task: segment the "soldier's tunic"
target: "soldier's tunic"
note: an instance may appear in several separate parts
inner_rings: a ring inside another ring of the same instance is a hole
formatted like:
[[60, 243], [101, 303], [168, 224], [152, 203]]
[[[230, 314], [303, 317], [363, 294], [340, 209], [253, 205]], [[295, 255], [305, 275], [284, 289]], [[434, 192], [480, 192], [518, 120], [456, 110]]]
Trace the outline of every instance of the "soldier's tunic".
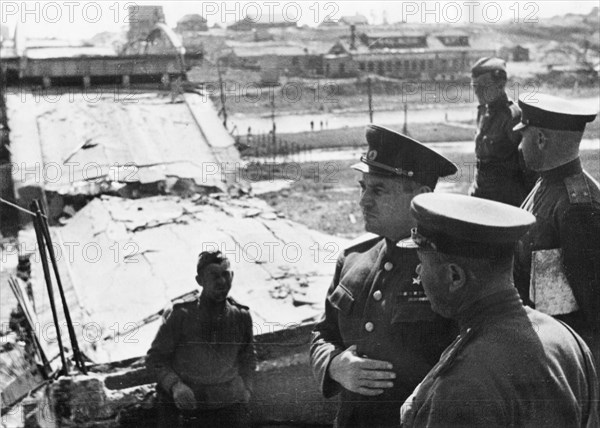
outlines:
[[590, 351], [580, 337], [549, 316], [523, 306], [515, 289], [507, 289], [491, 295], [476, 303], [459, 316], [460, 336], [444, 353], [437, 364], [402, 407], [402, 427], [597, 427], [598, 413], [593, 401], [598, 399], [597, 379]]
[[511, 129], [520, 122], [521, 112], [518, 106], [504, 94], [490, 104], [478, 106], [477, 121], [477, 131], [475, 139], [475, 150], [477, 161], [474, 180], [469, 191], [469, 195], [519, 206], [532, 188], [535, 180], [531, 178], [531, 173], [525, 173], [524, 163], [518, 149], [521, 138], [521, 133]]
[[[338, 260], [333, 281], [327, 294], [324, 316], [314, 330], [310, 353], [313, 369], [325, 397], [331, 397], [341, 392], [341, 403], [336, 420], [339, 427], [361, 427], [398, 426], [399, 407], [438, 360], [442, 351], [456, 337], [457, 331], [454, 323], [433, 313], [415, 272], [418, 261], [415, 245], [409, 240], [396, 244], [381, 237], [376, 237], [347, 248]], [[360, 356], [391, 362], [396, 376], [394, 387], [375, 397], [362, 396], [344, 389], [327, 374], [331, 359], [352, 345], [357, 345], [357, 352]]]
[[147, 355], [146, 365], [155, 375], [158, 386], [169, 395], [174, 384], [180, 380], [193, 390], [199, 409], [213, 409], [247, 401], [248, 396], [246, 390], [250, 385], [249, 379], [256, 367], [256, 360], [253, 342], [252, 321], [248, 308], [228, 298], [222, 304], [210, 305], [201, 297], [192, 300], [175, 304], [164, 312], [163, 321]]
[[530, 283], [532, 252], [540, 250], [561, 249], [563, 269], [580, 310], [556, 317], [571, 325], [586, 341], [590, 347], [598, 365], [600, 358], [600, 188], [597, 182], [582, 170], [580, 159], [577, 159], [555, 169], [541, 173], [540, 179], [521, 207], [536, 216], [536, 223], [518, 243], [515, 261], [515, 284], [525, 304], [532, 305], [530, 298]]

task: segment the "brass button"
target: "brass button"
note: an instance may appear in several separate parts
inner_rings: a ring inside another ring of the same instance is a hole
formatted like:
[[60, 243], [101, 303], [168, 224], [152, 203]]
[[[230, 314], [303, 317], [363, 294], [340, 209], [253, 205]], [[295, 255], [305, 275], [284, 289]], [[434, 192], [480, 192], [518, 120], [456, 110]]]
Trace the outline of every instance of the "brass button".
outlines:
[[376, 290], [373, 294], [373, 296], [374, 300], [379, 301], [382, 299], [382, 292], [380, 290]]
[[372, 332], [374, 328], [374, 324], [371, 322], [367, 322], [365, 325], [365, 330], [368, 332]]
[[387, 271], [391, 271], [393, 268], [393, 264], [390, 262], [386, 262], [384, 265], [384, 269]]

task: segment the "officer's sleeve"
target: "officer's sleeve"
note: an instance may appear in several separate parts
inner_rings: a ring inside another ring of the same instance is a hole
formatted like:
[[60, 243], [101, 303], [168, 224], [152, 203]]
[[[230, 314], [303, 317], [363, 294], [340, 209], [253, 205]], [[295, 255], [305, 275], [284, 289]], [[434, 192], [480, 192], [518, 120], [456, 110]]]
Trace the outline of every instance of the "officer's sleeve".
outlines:
[[253, 389], [253, 379], [257, 364], [257, 360], [254, 343], [252, 318], [248, 310], [242, 309], [242, 319], [244, 335], [244, 342], [239, 354], [239, 373], [242, 378], [247, 389], [252, 393]]
[[337, 319], [336, 309], [330, 303], [329, 298], [337, 286], [343, 262], [343, 254], [337, 262], [334, 278], [328, 291], [325, 303], [325, 311], [319, 323], [317, 323], [312, 333], [312, 338], [310, 350], [310, 359], [314, 374], [319, 384], [322, 394], [327, 398], [331, 397], [337, 394], [341, 391], [341, 386], [329, 377], [328, 370], [331, 360], [345, 349], [341, 336]]
[[171, 367], [174, 354], [178, 341], [179, 334], [181, 330], [181, 322], [178, 312], [173, 310], [173, 308], [168, 308], [163, 312], [162, 322], [147, 354], [146, 361], [146, 366], [148, 370], [154, 377], [158, 385], [165, 391], [170, 393], [172, 386], [180, 380], [180, 378]]
[[510, 111], [510, 115], [505, 122], [505, 126], [504, 131], [509, 141], [516, 147], [520, 144], [522, 136], [521, 131], [514, 131], [513, 129], [516, 125], [520, 123], [521, 117], [521, 112], [519, 108], [514, 105], [509, 106]]
[[402, 428], [412, 426], [436, 428], [455, 427], [509, 426], [510, 422], [508, 418], [509, 410], [505, 408], [506, 398], [494, 392], [493, 386], [484, 384], [476, 375], [469, 379], [456, 376], [452, 376], [447, 379], [438, 381], [433, 391], [429, 392], [426, 402], [422, 405], [412, 419], [403, 420]]
[[559, 231], [562, 251], [564, 270], [578, 304], [591, 327], [600, 328], [600, 239], [600, 209], [590, 204], [573, 204], [567, 208], [559, 223], [560, 227]]

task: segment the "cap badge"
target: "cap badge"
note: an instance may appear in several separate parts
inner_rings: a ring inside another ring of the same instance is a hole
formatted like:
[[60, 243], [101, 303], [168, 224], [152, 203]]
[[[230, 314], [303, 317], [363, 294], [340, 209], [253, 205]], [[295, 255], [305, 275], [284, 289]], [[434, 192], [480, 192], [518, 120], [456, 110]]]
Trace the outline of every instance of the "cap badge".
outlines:
[[372, 161], [376, 159], [377, 155], [378, 154], [376, 150], [370, 150], [367, 155], [367, 159]]

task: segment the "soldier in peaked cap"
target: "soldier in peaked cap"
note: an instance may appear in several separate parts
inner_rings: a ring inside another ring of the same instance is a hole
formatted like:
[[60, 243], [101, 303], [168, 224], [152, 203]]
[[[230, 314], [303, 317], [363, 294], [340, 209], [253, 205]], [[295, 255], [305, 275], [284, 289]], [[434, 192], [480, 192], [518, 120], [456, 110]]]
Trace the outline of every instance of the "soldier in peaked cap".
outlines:
[[416, 194], [433, 191], [439, 178], [454, 174], [458, 170], [450, 161], [415, 140], [380, 126], [368, 125], [366, 132], [368, 151], [354, 168], [362, 172], [360, 202], [368, 235], [362, 237], [344, 251], [338, 260], [332, 283], [327, 294], [323, 318], [315, 327], [310, 351], [311, 361], [316, 378], [325, 397], [341, 394], [341, 402], [336, 421], [337, 427], [380, 427], [397, 426], [400, 406], [435, 363], [443, 350], [456, 335], [455, 325], [432, 311], [414, 270], [418, 262], [415, 248], [408, 240], [413, 223], [409, 215], [410, 201]]
[[546, 94], [537, 94], [531, 98], [520, 97], [519, 103], [523, 111], [521, 123], [515, 128], [523, 134], [521, 145], [525, 161], [530, 168], [540, 172], [540, 179], [521, 207], [537, 217], [537, 224], [519, 241], [515, 263], [515, 283], [524, 302], [569, 324], [587, 341], [596, 359], [596, 364], [600, 363], [600, 239], [600, 186], [582, 167], [579, 155], [579, 147], [586, 123], [595, 120], [598, 106], [590, 107]]
[[499, 426], [598, 427], [598, 415], [595, 402], [598, 398], [597, 378], [591, 353], [583, 340], [567, 325], [523, 305], [512, 281], [512, 264], [514, 243], [535, 223], [535, 217], [524, 210], [501, 203], [454, 194], [429, 194], [415, 196], [410, 209], [418, 223], [412, 234], [414, 242], [419, 246], [418, 255], [421, 262], [417, 269], [426, 294], [435, 312], [457, 320], [461, 333], [402, 407], [401, 420], [403, 427], [436, 427], [457, 426], [464, 427]]
[[525, 168], [518, 150], [521, 135], [512, 128], [519, 122], [521, 113], [519, 107], [506, 95], [505, 88], [507, 80], [506, 65], [505, 61], [499, 58], [484, 57], [477, 61], [472, 68], [472, 85], [479, 103], [477, 114], [477, 132], [475, 138], [475, 150], [477, 161], [474, 180], [469, 191], [469, 195], [493, 200], [519, 206], [535, 183], [536, 175]]

